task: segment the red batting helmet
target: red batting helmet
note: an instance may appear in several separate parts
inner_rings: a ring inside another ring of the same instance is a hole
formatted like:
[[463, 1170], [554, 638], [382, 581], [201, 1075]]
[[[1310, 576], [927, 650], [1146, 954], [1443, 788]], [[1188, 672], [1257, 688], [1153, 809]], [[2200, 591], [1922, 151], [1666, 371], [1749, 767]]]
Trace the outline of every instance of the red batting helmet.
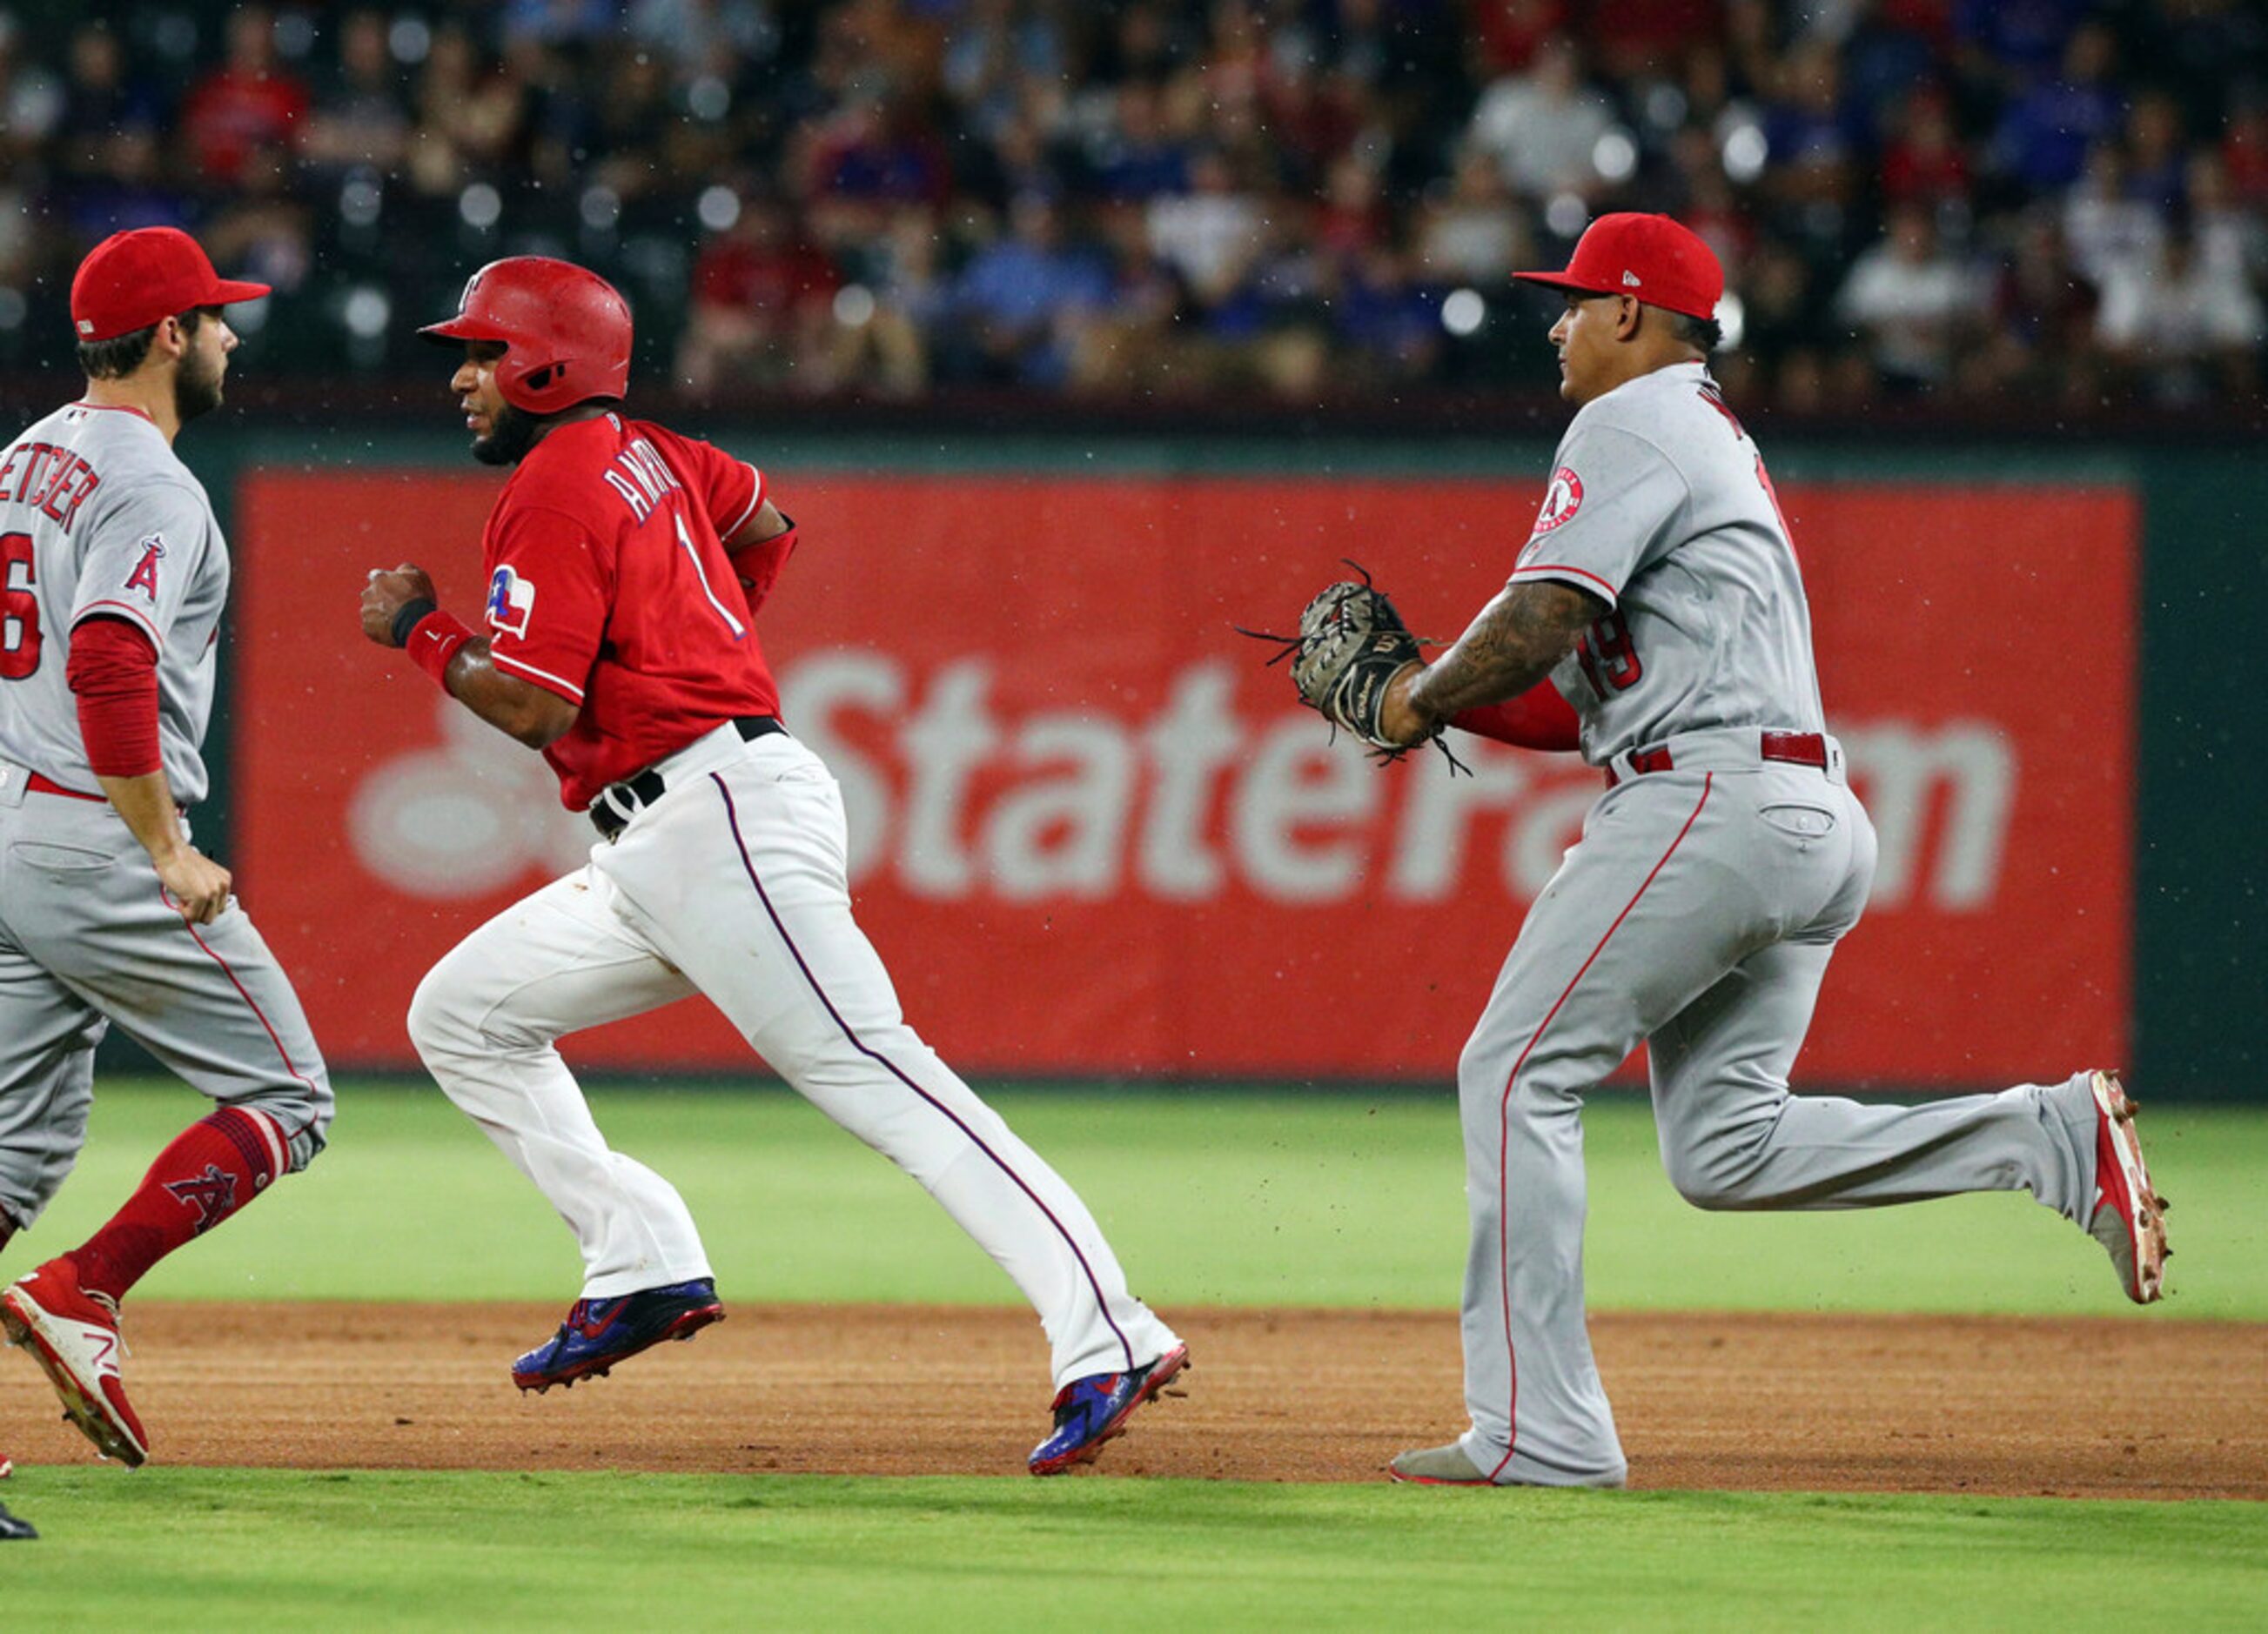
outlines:
[[632, 341], [632, 314], [621, 294], [598, 275], [565, 261], [540, 256], [519, 256], [494, 261], [475, 273], [465, 285], [458, 316], [417, 331], [438, 341], [501, 342], [507, 350], [495, 376], [505, 402], [526, 413], [549, 416], [593, 398], [620, 398], [626, 394]]

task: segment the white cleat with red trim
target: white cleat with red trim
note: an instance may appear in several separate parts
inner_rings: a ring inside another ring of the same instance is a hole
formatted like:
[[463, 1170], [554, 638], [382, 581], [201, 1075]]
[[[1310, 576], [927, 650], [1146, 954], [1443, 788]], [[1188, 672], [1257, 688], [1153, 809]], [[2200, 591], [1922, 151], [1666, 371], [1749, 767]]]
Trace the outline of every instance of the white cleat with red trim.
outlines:
[[80, 1288], [76, 1267], [67, 1256], [40, 1266], [0, 1294], [0, 1326], [11, 1343], [27, 1349], [49, 1378], [70, 1422], [76, 1424], [103, 1456], [138, 1467], [148, 1459], [148, 1439], [126, 1394], [119, 1365], [125, 1352], [114, 1302]]
[[2087, 1228], [2109, 1254], [2127, 1297], [2138, 1305], [2154, 1302], [2163, 1295], [2164, 1261], [2170, 1255], [2163, 1217], [2169, 1204], [2154, 1191], [2141, 1153], [2134, 1122], [2135, 1106], [2114, 1073], [2090, 1072], [2090, 1087], [2098, 1114], [2095, 1206]]

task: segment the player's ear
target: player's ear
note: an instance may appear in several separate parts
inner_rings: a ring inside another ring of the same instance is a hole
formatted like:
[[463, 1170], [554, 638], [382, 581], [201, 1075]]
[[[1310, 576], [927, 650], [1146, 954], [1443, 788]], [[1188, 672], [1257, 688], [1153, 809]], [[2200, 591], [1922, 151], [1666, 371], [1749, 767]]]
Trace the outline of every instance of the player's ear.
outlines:
[[1619, 305], [1615, 332], [1617, 339], [1627, 342], [1636, 337], [1642, 325], [1645, 310], [1643, 304], [1635, 297], [1624, 293], [1617, 293], [1615, 298]]

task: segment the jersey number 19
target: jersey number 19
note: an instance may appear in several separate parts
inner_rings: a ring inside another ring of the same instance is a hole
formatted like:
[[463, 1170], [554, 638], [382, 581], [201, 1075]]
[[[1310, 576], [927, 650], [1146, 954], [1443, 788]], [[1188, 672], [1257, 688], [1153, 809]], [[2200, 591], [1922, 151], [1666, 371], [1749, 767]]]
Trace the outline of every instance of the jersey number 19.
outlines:
[[1640, 679], [1644, 669], [1621, 613], [1616, 609], [1593, 624], [1577, 639], [1576, 654], [1580, 666], [1594, 692], [1602, 698], [1627, 689]]

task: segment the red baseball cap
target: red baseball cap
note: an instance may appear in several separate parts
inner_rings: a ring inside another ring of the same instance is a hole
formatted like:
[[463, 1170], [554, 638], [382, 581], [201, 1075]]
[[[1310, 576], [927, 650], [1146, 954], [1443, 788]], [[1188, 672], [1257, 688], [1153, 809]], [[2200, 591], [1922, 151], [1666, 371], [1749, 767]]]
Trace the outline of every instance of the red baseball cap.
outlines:
[[1623, 212], [1598, 217], [1583, 233], [1565, 272], [1514, 272], [1513, 278], [1558, 289], [1589, 294], [1630, 294], [1644, 303], [1702, 320], [1712, 320], [1725, 287], [1719, 259], [1697, 234], [1664, 215]]
[[170, 227], [149, 227], [114, 234], [95, 247], [80, 264], [71, 285], [70, 307], [76, 337], [82, 342], [103, 342], [153, 325], [165, 317], [198, 307], [225, 305], [269, 295], [271, 287], [263, 283], [221, 279], [201, 247], [186, 233]]

